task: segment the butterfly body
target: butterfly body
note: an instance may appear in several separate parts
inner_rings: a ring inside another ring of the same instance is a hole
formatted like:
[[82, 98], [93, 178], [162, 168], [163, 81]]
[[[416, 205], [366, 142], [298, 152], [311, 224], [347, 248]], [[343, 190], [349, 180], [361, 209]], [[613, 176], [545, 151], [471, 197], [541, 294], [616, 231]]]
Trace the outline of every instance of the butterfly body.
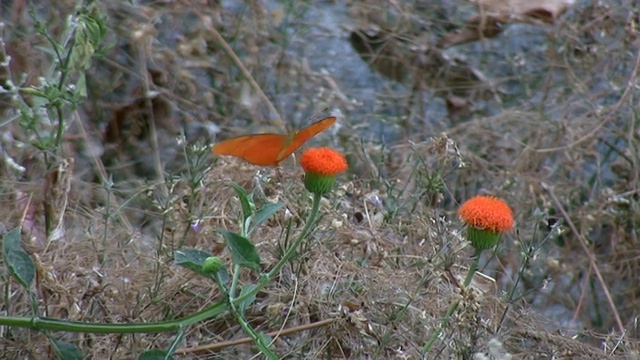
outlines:
[[219, 155], [226, 155], [241, 158], [250, 163], [255, 165], [266, 166], [276, 166], [300, 147], [308, 140], [335, 123], [336, 117], [330, 116], [314, 123], [292, 134], [277, 134], [271, 133], [261, 134], [245, 135], [225, 140], [214, 145], [212, 149], [213, 153]]

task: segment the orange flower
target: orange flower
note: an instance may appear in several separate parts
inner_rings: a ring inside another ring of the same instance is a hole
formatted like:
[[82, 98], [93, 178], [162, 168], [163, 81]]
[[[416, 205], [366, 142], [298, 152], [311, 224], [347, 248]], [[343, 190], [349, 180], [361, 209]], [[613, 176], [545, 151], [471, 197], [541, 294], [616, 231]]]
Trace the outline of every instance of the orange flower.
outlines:
[[304, 177], [305, 186], [310, 192], [318, 194], [323, 194], [329, 191], [333, 185], [337, 174], [345, 171], [347, 167], [346, 161], [342, 154], [330, 148], [325, 147], [321, 148], [309, 148], [303, 152], [300, 159], [300, 163], [305, 172], [305, 179]]
[[504, 232], [510, 230], [513, 225], [513, 218], [511, 210], [505, 202], [497, 198], [489, 196], [475, 196], [462, 204], [458, 211], [460, 218], [468, 225], [475, 228], [482, 229], [494, 232]]
[[458, 211], [460, 218], [468, 225], [467, 232], [467, 238], [478, 252], [494, 247], [498, 241], [500, 233], [511, 229], [513, 225], [513, 219], [511, 210], [505, 202], [497, 198], [489, 196], [475, 196], [462, 204]]
[[300, 163], [305, 172], [310, 172], [325, 175], [335, 175], [345, 171], [347, 167], [346, 159], [340, 153], [328, 147], [323, 147], [321, 148], [310, 148], [305, 150], [302, 154], [300, 159]]

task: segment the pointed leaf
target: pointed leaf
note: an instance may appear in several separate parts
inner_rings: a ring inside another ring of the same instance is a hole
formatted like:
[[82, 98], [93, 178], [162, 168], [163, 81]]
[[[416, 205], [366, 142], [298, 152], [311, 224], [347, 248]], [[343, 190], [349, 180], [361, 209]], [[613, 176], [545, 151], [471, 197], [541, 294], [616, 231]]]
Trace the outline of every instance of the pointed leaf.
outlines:
[[21, 285], [28, 290], [35, 276], [35, 266], [29, 255], [20, 247], [20, 228], [15, 228], [6, 234], [3, 239], [3, 255], [8, 268], [13, 276]]
[[260, 271], [260, 259], [259, 255], [255, 249], [255, 247], [247, 238], [231, 232], [220, 230], [228, 246], [231, 253], [232, 261], [234, 264], [254, 269], [255, 271]]
[[277, 203], [267, 204], [257, 211], [253, 217], [253, 225], [249, 228], [248, 233], [249, 234], [270, 217], [278, 211], [284, 206], [284, 203], [280, 202]]
[[207, 252], [195, 249], [187, 248], [182, 248], [175, 251], [174, 262], [176, 264], [195, 271], [200, 268], [203, 262], [208, 258], [214, 256]]
[[170, 354], [163, 350], [157, 349], [154, 349], [143, 352], [137, 359], [140, 360], [172, 360], [173, 358]]
[[[209, 278], [209, 274], [202, 270], [202, 265], [206, 259], [212, 256], [212, 255], [204, 251], [188, 248], [181, 248], [175, 252], [174, 263], [177, 265], [184, 267], [197, 273], [205, 277]], [[223, 267], [217, 272], [220, 277], [221, 281], [225, 282], [229, 279], [229, 275], [226, 269]]]
[[251, 216], [252, 212], [251, 202], [247, 194], [244, 189], [235, 183], [231, 183], [230, 185], [236, 192], [238, 196], [239, 200], [241, 204], [243, 218], [242, 219], [242, 224], [245, 224], [246, 220]]
[[58, 359], [65, 360], [82, 360], [83, 356], [80, 350], [73, 344], [61, 341], [51, 339], [52, 348]]
[[[240, 312], [240, 314], [244, 316], [245, 310], [254, 302], [256, 298], [256, 294], [254, 293], [255, 294], [249, 296], [237, 305]], [[241, 288], [240, 297], [254, 290], [256, 286], [255, 284], [247, 284]]]

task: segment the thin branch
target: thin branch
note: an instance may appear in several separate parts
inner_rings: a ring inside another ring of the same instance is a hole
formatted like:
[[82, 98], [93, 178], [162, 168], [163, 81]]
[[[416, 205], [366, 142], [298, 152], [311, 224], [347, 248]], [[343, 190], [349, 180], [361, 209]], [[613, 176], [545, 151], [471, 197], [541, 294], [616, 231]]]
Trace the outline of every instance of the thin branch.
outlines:
[[[200, 353], [206, 351], [216, 351], [228, 347], [243, 344], [251, 343], [253, 341], [250, 337], [246, 337], [240, 339], [220, 342], [212, 344], [196, 347], [179, 349], [174, 353], [177, 355]], [[337, 321], [337, 318], [331, 318], [308, 324], [298, 326], [283, 330], [278, 330], [267, 333], [268, 336], [273, 338], [316, 328], [326, 326]]]
[[598, 268], [594, 254], [591, 251], [586, 244], [587, 241], [583, 235], [579, 232], [566, 211], [555, 194], [552, 188], [547, 184], [541, 181], [540, 186], [549, 194], [558, 210], [559, 210], [573, 233], [578, 237], [579, 243], [584, 252], [587, 256], [589, 260], [590, 266], [593, 270], [602, 288], [610, 308], [614, 316], [620, 333], [625, 334], [625, 329], [605, 281]]

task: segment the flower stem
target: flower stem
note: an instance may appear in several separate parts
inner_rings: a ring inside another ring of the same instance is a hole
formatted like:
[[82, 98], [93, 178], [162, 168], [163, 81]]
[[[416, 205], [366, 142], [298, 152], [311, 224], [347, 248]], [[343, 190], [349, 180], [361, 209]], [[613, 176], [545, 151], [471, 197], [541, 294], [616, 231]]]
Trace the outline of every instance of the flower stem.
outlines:
[[[423, 346], [423, 353], [428, 352], [445, 327], [448, 325], [451, 316], [455, 311], [459, 305], [459, 300], [451, 304], [447, 312], [427, 343]], [[479, 249], [476, 249], [474, 258], [472, 263], [466, 276], [463, 284], [463, 288], [468, 287], [478, 267], [480, 256], [483, 250]]]
[[[268, 337], [258, 334], [247, 321], [244, 316], [244, 311], [240, 311], [234, 301], [234, 297], [232, 297], [230, 293], [226, 293], [227, 302], [230, 311], [243, 330], [253, 341], [264, 355], [271, 360], [277, 360], [280, 358], [269, 348], [269, 344], [267, 343]], [[223, 283], [218, 277], [216, 280], [220, 287]], [[234, 270], [239, 274], [239, 266]]]
[[313, 201], [312, 208], [310, 212], [304, 227], [298, 237], [288, 249], [285, 253], [272, 269], [266, 274], [262, 276], [270, 279], [277, 275], [285, 264], [286, 264], [295, 253], [297, 249], [302, 242], [308, 234], [312, 226], [316, 222], [322, 196], [318, 194], [314, 193], [313, 196]]
[[474, 256], [474, 258], [464, 281], [464, 288], [468, 287], [472, 280], [474, 275], [477, 270], [479, 264], [480, 256], [482, 252], [482, 250], [480, 250], [476, 249]]

